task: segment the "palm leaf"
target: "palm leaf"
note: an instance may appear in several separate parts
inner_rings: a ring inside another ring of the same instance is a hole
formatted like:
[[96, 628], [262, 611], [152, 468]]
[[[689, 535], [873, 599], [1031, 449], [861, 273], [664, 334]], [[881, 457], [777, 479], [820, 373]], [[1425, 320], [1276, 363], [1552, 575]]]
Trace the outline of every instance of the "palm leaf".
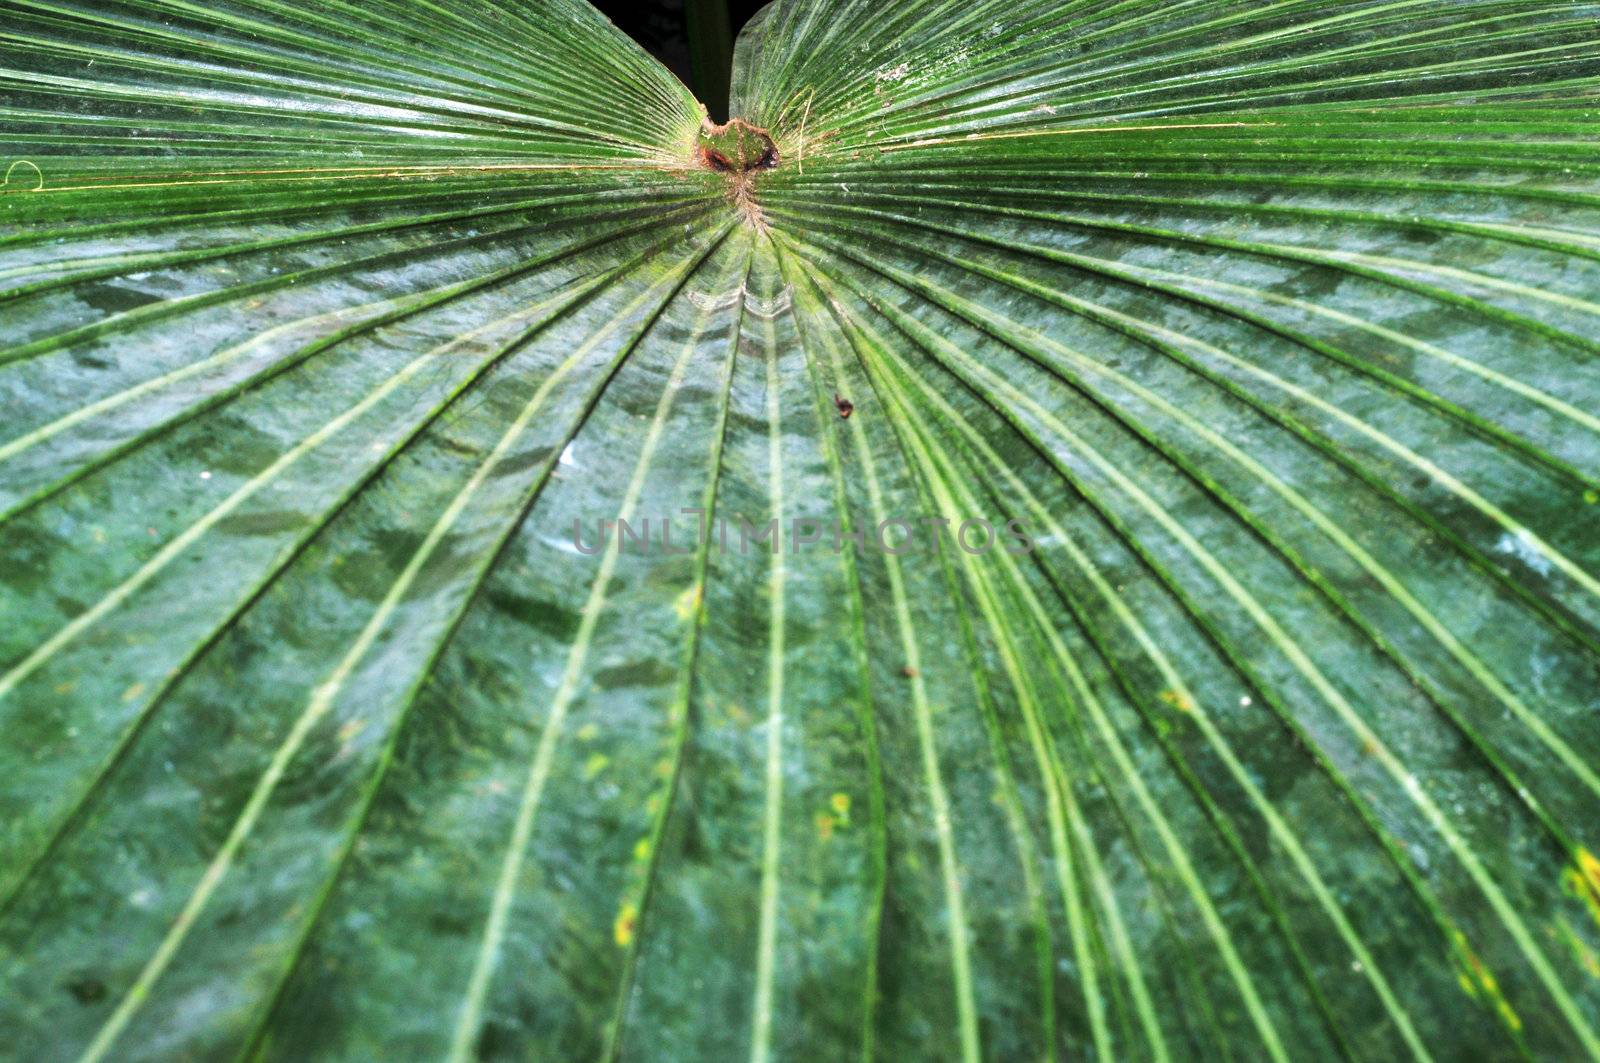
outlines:
[[1600, 1057], [1600, 374], [1600, 9], [1570, 2], [1124, 2], [779, 0], [737, 42], [731, 128], [713, 130], [689, 92], [581, 0], [282, 1], [2, 0], [0, 27], [0, 610], [0, 1053], [12, 1058], [789, 1058]]

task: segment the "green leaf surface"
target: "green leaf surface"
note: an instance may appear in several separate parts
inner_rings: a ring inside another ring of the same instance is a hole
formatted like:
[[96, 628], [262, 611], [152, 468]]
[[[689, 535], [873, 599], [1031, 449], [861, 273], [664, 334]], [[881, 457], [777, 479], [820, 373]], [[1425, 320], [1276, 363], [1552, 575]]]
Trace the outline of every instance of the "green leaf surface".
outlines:
[[1188, 1059], [1600, 1059], [1600, 136], [1600, 4], [1490, 1], [778, 0], [737, 41], [729, 128], [583, 1], [0, 0], [0, 1057], [11, 1059]]

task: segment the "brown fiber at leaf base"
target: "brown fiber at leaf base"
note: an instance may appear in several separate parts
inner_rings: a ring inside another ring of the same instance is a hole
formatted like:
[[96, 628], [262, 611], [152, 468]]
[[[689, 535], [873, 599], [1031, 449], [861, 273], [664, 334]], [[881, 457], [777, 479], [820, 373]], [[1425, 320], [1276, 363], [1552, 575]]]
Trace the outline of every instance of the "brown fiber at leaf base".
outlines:
[[775, 168], [779, 162], [779, 151], [768, 132], [737, 117], [725, 124], [704, 123], [697, 137], [692, 160], [696, 167], [724, 175], [728, 181], [729, 197], [742, 217], [759, 232], [768, 231], [767, 219], [754, 198], [754, 183], [760, 172]]
[[764, 233], [770, 231], [766, 216], [755, 198], [753, 175], [747, 172], [733, 175], [730, 184], [729, 194], [736, 210], [742, 218], [759, 232]]

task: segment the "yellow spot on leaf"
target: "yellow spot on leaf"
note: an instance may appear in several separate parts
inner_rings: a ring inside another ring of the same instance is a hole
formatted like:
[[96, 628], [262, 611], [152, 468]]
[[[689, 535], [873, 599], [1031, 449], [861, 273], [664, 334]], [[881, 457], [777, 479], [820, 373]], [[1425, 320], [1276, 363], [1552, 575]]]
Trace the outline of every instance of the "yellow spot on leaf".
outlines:
[[[1472, 996], [1492, 1002], [1502, 1021], [1507, 1028], [1514, 1032], [1522, 1030], [1522, 1021], [1500, 990], [1497, 979], [1471, 948], [1464, 935], [1458, 931], [1454, 935], [1457, 954], [1465, 969], [1459, 976], [1464, 989]], [[1474, 990], [1474, 982], [1481, 993]]]
[[687, 621], [693, 617], [701, 604], [701, 588], [696, 585], [688, 588], [675, 600], [674, 609], [680, 621]]
[[1576, 851], [1574, 866], [1567, 869], [1563, 874], [1563, 885], [1567, 892], [1585, 903], [1596, 923], [1600, 925], [1600, 860], [1590, 851], [1581, 847]]
[[636, 905], [630, 902], [623, 904], [616, 918], [614, 925], [614, 937], [616, 944], [620, 947], [628, 947], [634, 939], [638, 915], [638, 910]]
[[1195, 708], [1194, 703], [1181, 691], [1166, 689], [1160, 692], [1159, 699], [1181, 713], [1192, 714]]
[[576, 732], [576, 737], [582, 741], [592, 741], [598, 734], [598, 726], [592, 722], [586, 724]]
[[824, 841], [831, 839], [835, 826], [834, 817], [829, 813], [825, 811], [816, 813], [815, 820], [819, 838]]
[[643, 863], [649, 860], [651, 853], [651, 839], [648, 837], [641, 837], [637, 842], [633, 851], [633, 857], [636, 862]]
[[125, 703], [133, 701], [137, 698], [144, 692], [146, 688], [144, 682], [135, 682], [126, 689], [121, 696], [121, 701]]
[[609, 757], [604, 754], [596, 752], [591, 755], [585, 763], [584, 772], [586, 779], [593, 779], [602, 772], [609, 764]]
[[1577, 863], [1588, 885], [1591, 895], [1600, 896], [1600, 861], [1591, 852], [1584, 848], [1579, 848], [1577, 855]]
[[836, 815], [843, 820], [848, 821], [852, 803], [849, 793], [837, 792], [830, 797], [830, 806]]

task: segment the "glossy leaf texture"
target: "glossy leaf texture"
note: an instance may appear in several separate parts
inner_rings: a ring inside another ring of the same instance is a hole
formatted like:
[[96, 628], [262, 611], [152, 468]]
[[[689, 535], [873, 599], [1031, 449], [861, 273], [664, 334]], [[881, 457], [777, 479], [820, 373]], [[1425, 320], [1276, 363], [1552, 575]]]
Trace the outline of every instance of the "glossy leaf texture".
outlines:
[[1187, 1059], [1600, 1058], [1600, 6], [1570, 2], [779, 0], [738, 41], [732, 112], [771, 133], [777, 165], [736, 174], [701, 167], [701, 109], [681, 85], [581, 1], [0, 0], [0, 1056], [18, 1059]]

